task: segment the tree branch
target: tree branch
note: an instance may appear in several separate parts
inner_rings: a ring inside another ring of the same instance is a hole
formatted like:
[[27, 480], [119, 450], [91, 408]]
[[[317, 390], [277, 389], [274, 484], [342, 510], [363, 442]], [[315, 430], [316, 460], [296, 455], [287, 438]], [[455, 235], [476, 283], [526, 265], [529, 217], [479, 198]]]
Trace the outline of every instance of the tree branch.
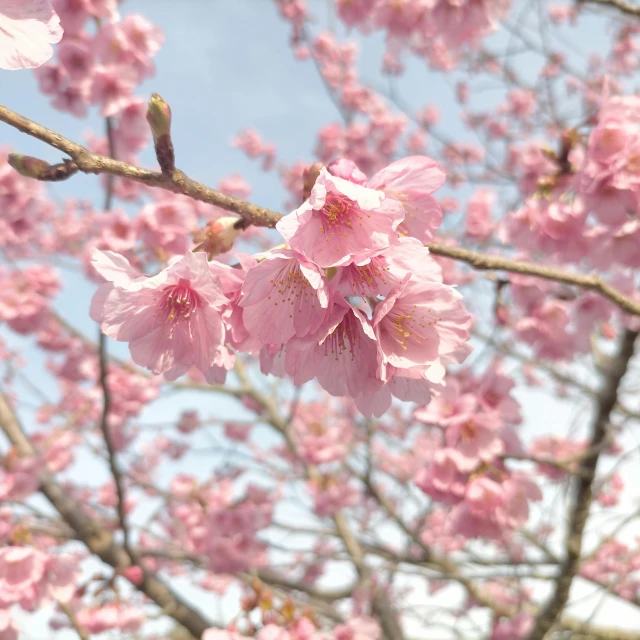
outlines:
[[55, 132], [24, 117], [0, 104], [0, 120], [24, 133], [40, 140], [66, 154], [72, 158], [74, 167], [85, 173], [112, 175], [138, 182], [147, 186], [160, 188], [198, 200], [234, 212], [255, 226], [273, 227], [282, 215], [277, 212], [228, 196], [193, 180], [177, 169], [170, 175], [144, 169], [104, 156], [93, 153], [81, 145], [77, 144]]
[[79, 624], [76, 616], [72, 608], [68, 605], [58, 601], [57, 603], [60, 608], [67, 617], [72, 627], [77, 634], [80, 640], [90, 640], [90, 636], [86, 629]]
[[[255, 226], [274, 227], [283, 214], [223, 194], [191, 179], [177, 169], [169, 175], [144, 169], [110, 158], [92, 153], [84, 147], [0, 105], [0, 120], [27, 134], [40, 140], [69, 155], [73, 160], [72, 166], [86, 173], [105, 174], [117, 176], [187, 196], [199, 201], [205, 202], [235, 213]], [[467, 263], [479, 270], [500, 270], [529, 275], [573, 285], [596, 292], [615, 303], [626, 312], [640, 316], [640, 302], [624, 295], [616, 289], [608, 285], [599, 276], [575, 274], [549, 267], [479, 253], [438, 243], [433, 243], [427, 246], [432, 253]]]
[[[66, 490], [59, 486], [48, 472], [44, 471], [40, 473], [40, 490], [84, 544], [90, 552], [115, 569], [125, 568], [131, 564], [129, 557], [124, 548], [114, 542], [112, 534], [98, 523], [96, 519], [86, 514], [82, 504], [73, 499]], [[200, 638], [205, 630], [215, 625], [205, 619], [199, 612], [192, 608], [177, 594], [168, 587], [150, 571], [144, 571], [142, 582], [136, 587], [146, 595], [167, 615], [183, 626], [196, 638]], [[37, 452], [22, 428], [4, 395], [0, 392], [0, 428], [21, 456], [35, 456]]]
[[527, 640], [543, 640], [548, 632], [553, 626], [567, 603], [571, 586], [580, 564], [584, 531], [593, 498], [593, 486], [602, 443], [607, 439], [609, 420], [617, 402], [620, 385], [634, 352], [634, 347], [638, 332], [626, 330], [621, 340], [619, 350], [599, 397], [596, 417], [592, 429], [589, 448], [594, 450], [594, 454], [583, 462], [581, 477], [577, 480], [566, 544], [566, 556], [561, 566], [553, 594], [537, 618], [534, 629]]
[[640, 302], [624, 295], [616, 289], [606, 284], [599, 276], [576, 274], [538, 264], [523, 262], [497, 256], [491, 256], [460, 248], [437, 243], [428, 244], [429, 251], [436, 255], [447, 257], [470, 264], [474, 268], [478, 270], [486, 270], [505, 271], [538, 277], [544, 279], [574, 285], [584, 289], [594, 291], [613, 302], [629, 314], [640, 315]]
[[615, 9], [625, 14], [640, 17], [640, 6], [632, 4], [632, 3], [625, 0], [577, 0], [578, 4], [594, 4]]

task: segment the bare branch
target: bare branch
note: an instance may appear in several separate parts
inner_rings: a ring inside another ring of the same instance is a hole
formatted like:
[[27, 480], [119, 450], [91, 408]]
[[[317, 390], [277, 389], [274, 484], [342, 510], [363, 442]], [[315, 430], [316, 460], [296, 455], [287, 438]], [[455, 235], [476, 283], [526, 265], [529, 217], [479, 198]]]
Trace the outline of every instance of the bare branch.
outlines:
[[609, 420], [617, 402], [620, 385], [634, 352], [634, 347], [638, 332], [626, 330], [622, 338], [619, 350], [599, 397], [596, 417], [592, 429], [589, 448], [594, 450], [594, 454], [582, 463], [582, 473], [576, 485], [566, 544], [566, 556], [561, 566], [554, 591], [548, 602], [537, 618], [535, 627], [527, 640], [542, 640], [555, 624], [568, 600], [571, 586], [580, 564], [584, 531], [593, 498], [593, 486], [602, 443], [607, 440]]

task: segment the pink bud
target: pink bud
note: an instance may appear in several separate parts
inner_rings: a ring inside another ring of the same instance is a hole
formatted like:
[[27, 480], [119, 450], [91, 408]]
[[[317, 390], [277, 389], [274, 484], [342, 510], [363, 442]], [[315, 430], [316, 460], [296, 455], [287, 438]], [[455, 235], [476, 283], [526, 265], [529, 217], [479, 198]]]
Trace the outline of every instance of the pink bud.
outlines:
[[142, 583], [143, 577], [143, 571], [141, 567], [136, 565], [128, 567], [121, 574], [130, 581], [133, 585], [138, 586]]
[[207, 253], [209, 258], [228, 252], [232, 248], [236, 238], [246, 226], [243, 219], [236, 217], [222, 217], [211, 222], [203, 229], [194, 234], [194, 240], [200, 243], [202, 250]]

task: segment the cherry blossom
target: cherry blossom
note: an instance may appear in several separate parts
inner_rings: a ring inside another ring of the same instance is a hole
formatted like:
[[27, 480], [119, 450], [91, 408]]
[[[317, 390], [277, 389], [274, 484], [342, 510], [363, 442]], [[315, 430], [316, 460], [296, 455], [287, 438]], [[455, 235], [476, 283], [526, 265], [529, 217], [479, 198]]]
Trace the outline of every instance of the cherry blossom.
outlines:
[[49, 0], [35, 0], [35, 2], [26, 2], [22, 0], [3, 0], [0, 4], [0, 68], [12, 70], [39, 67], [50, 59], [53, 54], [52, 44], [60, 42], [63, 32], [60, 23], [60, 19], [53, 9]]

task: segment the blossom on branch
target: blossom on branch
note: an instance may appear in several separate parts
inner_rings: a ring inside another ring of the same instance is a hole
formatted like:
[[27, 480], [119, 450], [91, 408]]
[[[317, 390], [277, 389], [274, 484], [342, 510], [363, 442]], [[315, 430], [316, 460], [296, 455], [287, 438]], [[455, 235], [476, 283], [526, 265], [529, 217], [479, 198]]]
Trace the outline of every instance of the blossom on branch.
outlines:
[[210, 270], [205, 254], [188, 252], [155, 276], [147, 277], [135, 271], [125, 258], [112, 253], [93, 250], [92, 265], [108, 281], [95, 293], [91, 307], [92, 318], [100, 323], [105, 334], [115, 340], [128, 342], [134, 362], [172, 380], [186, 373], [192, 365], [212, 381], [217, 381], [218, 368], [226, 365], [228, 355], [225, 345], [225, 328], [222, 315], [228, 301], [222, 291], [219, 279], [214, 276]]

